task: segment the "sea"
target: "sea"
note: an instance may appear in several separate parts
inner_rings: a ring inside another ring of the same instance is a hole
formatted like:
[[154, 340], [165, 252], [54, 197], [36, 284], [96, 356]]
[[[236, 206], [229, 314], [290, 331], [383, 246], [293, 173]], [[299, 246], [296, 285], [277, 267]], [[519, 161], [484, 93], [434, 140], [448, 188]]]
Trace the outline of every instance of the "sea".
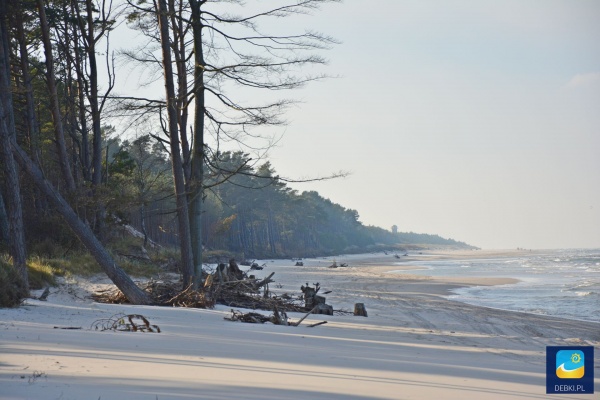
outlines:
[[570, 249], [566, 250], [533, 251], [529, 254], [491, 258], [472, 258], [461, 260], [438, 260], [411, 262], [409, 263], [424, 269], [411, 270], [410, 273], [431, 276], [506, 277], [518, 279], [519, 283], [493, 286], [478, 286], [455, 289], [449, 298], [456, 301], [493, 308], [553, 316], [570, 319], [600, 322], [600, 249]]

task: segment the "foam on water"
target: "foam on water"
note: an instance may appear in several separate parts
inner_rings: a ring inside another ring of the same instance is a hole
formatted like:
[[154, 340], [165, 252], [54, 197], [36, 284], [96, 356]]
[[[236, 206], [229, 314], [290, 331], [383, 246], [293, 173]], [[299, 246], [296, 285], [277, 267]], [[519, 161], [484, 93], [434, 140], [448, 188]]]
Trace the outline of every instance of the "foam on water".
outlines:
[[515, 257], [480, 259], [423, 261], [411, 264], [426, 267], [422, 270], [411, 271], [411, 273], [433, 276], [505, 277], [520, 279], [518, 283], [514, 284], [493, 286], [480, 286], [456, 289], [449, 298], [467, 303], [502, 309], [555, 316], [564, 318], [600, 322], [600, 249], [594, 250], [560, 250]]

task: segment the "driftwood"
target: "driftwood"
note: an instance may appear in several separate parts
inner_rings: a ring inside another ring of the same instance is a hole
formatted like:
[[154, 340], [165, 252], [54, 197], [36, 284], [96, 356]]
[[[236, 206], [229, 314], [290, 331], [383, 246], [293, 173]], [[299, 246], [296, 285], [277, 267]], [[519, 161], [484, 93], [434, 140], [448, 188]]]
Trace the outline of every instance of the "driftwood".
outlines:
[[354, 309], [354, 315], [356, 316], [360, 316], [367, 317], [367, 312], [364, 303], [356, 303]]
[[309, 312], [305, 314], [305, 316], [300, 319], [300, 320], [293, 324], [295, 326], [301, 325], [299, 324], [306, 319], [309, 315], [313, 313], [314, 309], [314, 308], [309, 311]]
[[[303, 294], [298, 296], [293, 296], [287, 293], [277, 295], [270, 292], [269, 284], [273, 282], [274, 271], [262, 279], [258, 279], [253, 275], [248, 275], [238, 268], [233, 258], [228, 264], [220, 264], [215, 271], [207, 276], [202, 288], [194, 290], [191, 286], [181, 291], [181, 283], [164, 280], [151, 280], [139, 286], [152, 300], [155, 305], [201, 308], [212, 308], [216, 304], [255, 310], [277, 310], [276, 321], [286, 320], [287, 316], [282, 314], [289, 312], [298, 312], [318, 314], [333, 315], [334, 311], [331, 305], [326, 304], [326, 298], [320, 294], [320, 284], [316, 283], [311, 286], [307, 283], [301, 287]], [[92, 297], [99, 302], [120, 304], [127, 303], [127, 299], [118, 288], [96, 292]], [[342, 311], [336, 310], [338, 314]], [[331, 293], [327, 291], [323, 294]]]
[[275, 307], [272, 315], [268, 316], [255, 312], [242, 313], [242, 312], [235, 310], [231, 309], [231, 316], [223, 318], [226, 320], [243, 322], [248, 323], [261, 323], [270, 322], [276, 325], [282, 325], [286, 326], [290, 325], [288, 321], [287, 313], [278, 311], [277, 307]]
[[[297, 327], [305, 319], [311, 314], [313, 310], [309, 312], [297, 322], [290, 322], [286, 312], [281, 312], [275, 307], [271, 316], [266, 316], [262, 314], [254, 312], [243, 313], [236, 310], [231, 309], [231, 316], [227, 317], [224, 317], [225, 320], [249, 323], [261, 323], [270, 322], [276, 325], [291, 326]], [[307, 326], [310, 327], [315, 327], [327, 323], [327, 321], [321, 321]]]
[[279, 312], [279, 311], [276, 305], [274, 308], [273, 314], [271, 318], [271, 322], [276, 325], [282, 325], [287, 326], [289, 325], [287, 313], [283, 312], [285, 311]]
[[320, 303], [318, 304], [317, 304], [313, 313], [316, 314], [333, 315], [333, 306], [324, 303]]
[[[207, 291], [194, 291], [190, 286], [182, 291], [180, 283], [161, 280], [151, 280], [143, 284], [138, 284], [143, 291], [153, 300], [154, 304], [166, 306], [203, 308], [210, 308], [214, 306], [214, 300]], [[118, 288], [113, 288], [96, 292], [91, 297], [96, 301], [105, 303], [120, 304], [128, 303], [128, 300]]]
[[49, 287], [46, 287], [42, 294], [38, 297], [38, 300], [43, 301], [47, 301], [47, 297], [49, 296], [50, 292]]
[[333, 268], [344, 267], [348, 267], [348, 264], [346, 263], [342, 263], [338, 265], [336, 261], [335, 261], [327, 268]]
[[231, 311], [232, 315], [229, 317], [224, 317], [224, 319], [231, 321], [237, 321], [249, 323], [264, 323], [269, 321], [270, 317], [265, 316], [259, 313], [254, 312], [244, 313], [232, 309]]
[[160, 328], [156, 325], [151, 325], [147, 318], [139, 314], [116, 314], [106, 319], [100, 319], [93, 322], [90, 329], [105, 331], [106, 330], [122, 331], [161, 333]]
[[309, 286], [308, 284], [301, 286], [301, 290], [304, 294], [305, 306], [306, 310], [310, 309], [312, 313], [317, 314], [333, 315], [333, 307], [326, 304], [326, 298], [317, 294], [320, 289], [320, 285], [318, 282], [314, 284], [314, 288]]

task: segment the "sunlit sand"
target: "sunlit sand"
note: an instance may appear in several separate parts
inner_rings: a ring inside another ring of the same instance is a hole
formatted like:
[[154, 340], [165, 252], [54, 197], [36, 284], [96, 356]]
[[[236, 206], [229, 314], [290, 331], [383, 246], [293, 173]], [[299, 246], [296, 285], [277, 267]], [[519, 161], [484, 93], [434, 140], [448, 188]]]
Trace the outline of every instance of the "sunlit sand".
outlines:
[[[350, 266], [345, 268], [327, 268], [333, 258], [304, 260], [304, 267], [296, 267], [288, 260], [268, 261], [262, 274], [275, 272], [276, 292], [297, 295], [302, 284], [319, 282], [324, 290], [332, 290], [326, 301], [337, 309], [352, 310], [355, 302], [365, 303], [368, 313], [368, 318], [349, 315], [311, 316], [298, 327], [224, 321], [231, 309], [220, 305], [213, 310], [184, 309], [98, 304], [86, 298], [89, 292], [106, 284], [104, 279], [79, 280], [53, 290], [47, 302], [29, 300], [19, 309], [0, 309], [0, 399], [13, 399], [357, 399], [545, 399], [554, 397], [545, 394], [545, 346], [550, 345], [600, 345], [600, 324], [583, 322], [476, 307], [444, 299], [450, 289], [466, 285], [511, 283], [512, 279], [444, 279], [410, 275], [410, 261], [399, 267], [391, 256], [363, 256], [337, 258]], [[90, 330], [91, 322], [120, 312], [141, 314], [160, 327], [161, 333], [119, 332]], [[556, 395], [556, 399], [593, 399], [593, 395]], [[309, 329], [309, 324], [325, 320], [327, 324]], [[289, 313], [297, 321], [303, 314]], [[596, 378], [596, 391], [600, 391], [600, 381]], [[388, 273], [404, 268], [406, 273]], [[83, 329], [58, 329], [77, 326]], [[596, 355], [596, 369], [600, 363]]]

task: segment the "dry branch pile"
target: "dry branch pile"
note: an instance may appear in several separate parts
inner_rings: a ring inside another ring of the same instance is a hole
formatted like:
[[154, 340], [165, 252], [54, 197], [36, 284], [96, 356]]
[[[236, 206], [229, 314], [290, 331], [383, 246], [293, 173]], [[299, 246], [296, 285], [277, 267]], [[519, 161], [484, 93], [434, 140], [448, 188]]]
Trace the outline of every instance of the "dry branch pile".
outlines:
[[150, 324], [147, 318], [139, 314], [130, 314], [126, 315], [121, 313], [113, 315], [109, 318], [96, 320], [91, 324], [91, 329], [104, 331], [108, 330], [119, 331], [142, 332], [161, 333], [159, 326]]
[[[155, 304], [159, 305], [181, 307], [210, 308], [214, 306], [214, 301], [208, 297], [206, 292], [202, 291], [195, 291], [190, 288], [182, 291], [180, 283], [163, 280], [151, 280], [142, 284], [138, 283], [138, 286], [150, 296]], [[115, 287], [110, 289], [99, 291], [92, 295], [93, 299], [98, 302], [115, 304], [123, 304], [128, 303], [127, 297], [117, 288]]]
[[[273, 282], [272, 278], [275, 272], [262, 279], [258, 279], [241, 271], [233, 259], [227, 264], [219, 264], [213, 273], [208, 275], [202, 288], [194, 291], [191, 287], [181, 291], [181, 283], [164, 280], [152, 280], [138, 285], [151, 297], [155, 304], [166, 306], [202, 308], [212, 308], [216, 303], [234, 307], [253, 309], [273, 310], [277, 308], [282, 311], [291, 311], [306, 312], [301, 295], [296, 298], [288, 295], [276, 296], [269, 292], [268, 285]], [[129, 303], [118, 287], [106, 290], [97, 292], [92, 296], [94, 300], [100, 302], [118, 304]]]

